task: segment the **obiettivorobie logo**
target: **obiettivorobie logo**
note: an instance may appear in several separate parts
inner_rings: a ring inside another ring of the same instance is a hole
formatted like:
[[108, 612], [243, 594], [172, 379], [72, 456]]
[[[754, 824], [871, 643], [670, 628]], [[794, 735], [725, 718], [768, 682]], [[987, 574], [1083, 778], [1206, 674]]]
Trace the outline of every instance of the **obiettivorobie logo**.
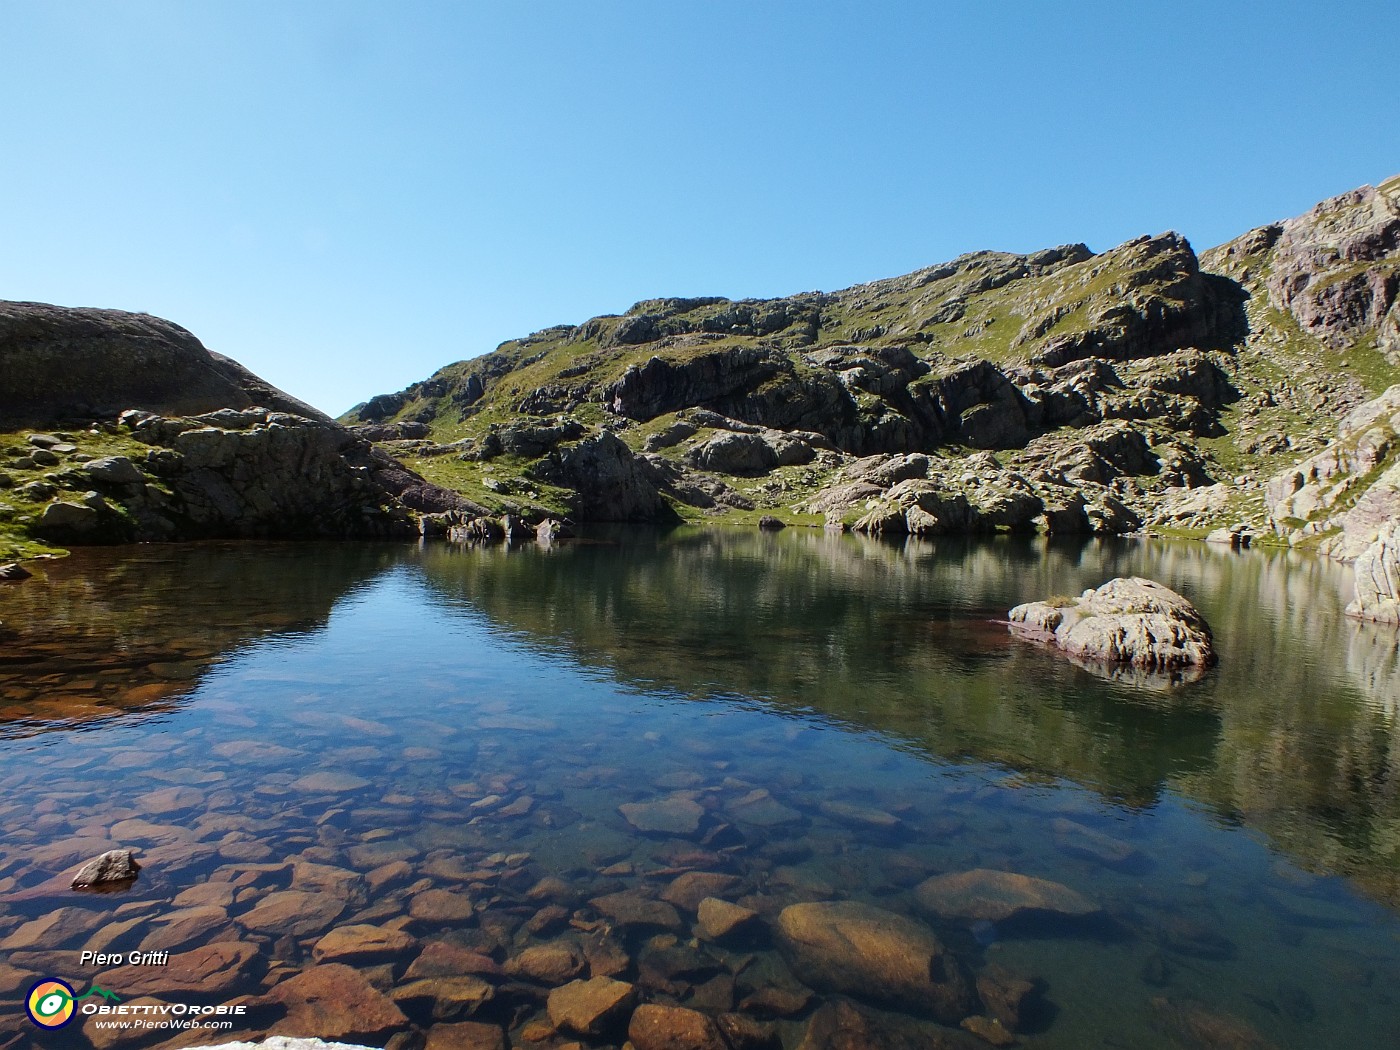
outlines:
[[76, 1002], [95, 996], [112, 1003], [120, 1003], [120, 999], [115, 993], [95, 985], [79, 997], [71, 986], [63, 980], [48, 978], [38, 982], [32, 987], [26, 1000], [26, 1010], [30, 1020], [40, 1027], [51, 1029], [61, 1028], [71, 1022], [77, 1012]]
[[132, 1030], [231, 1029], [234, 1022], [229, 1018], [246, 1016], [248, 1007], [244, 1003], [214, 1005], [185, 1002], [142, 1002], [126, 1003], [114, 992], [95, 985], [79, 996], [68, 982], [57, 978], [45, 978], [33, 985], [25, 1001], [26, 1012], [33, 1023], [42, 1028], [51, 1030], [62, 1028], [79, 1015], [91, 1018], [98, 1029]]

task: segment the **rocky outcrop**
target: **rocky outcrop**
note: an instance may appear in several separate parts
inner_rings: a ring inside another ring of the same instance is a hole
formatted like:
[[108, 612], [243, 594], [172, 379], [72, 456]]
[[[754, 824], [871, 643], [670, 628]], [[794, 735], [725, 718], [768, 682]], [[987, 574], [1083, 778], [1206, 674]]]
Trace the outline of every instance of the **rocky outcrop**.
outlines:
[[1271, 302], [1288, 311], [1302, 328], [1333, 349], [1341, 349], [1365, 335], [1374, 333], [1379, 346], [1400, 364], [1400, 312], [1396, 306], [1400, 278], [1400, 179], [1393, 179], [1377, 187], [1365, 186], [1320, 203], [1303, 215], [1253, 232], [1254, 243], [1266, 244], [1270, 261], [1266, 284]]
[[[29, 434], [25, 446], [10, 446], [9, 468], [41, 477], [12, 487], [6, 507], [31, 535], [53, 543], [99, 543], [222, 537], [363, 537], [417, 534], [419, 514], [483, 510], [460, 495], [429, 483], [363, 438], [201, 345], [191, 333], [157, 317], [102, 310], [76, 310], [31, 303], [0, 303], [0, 426], [39, 423], [59, 432]], [[58, 425], [71, 418], [81, 424], [62, 431]]]
[[653, 474], [642, 459], [634, 455], [629, 447], [613, 433], [604, 431], [563, 450], [557, 450], [533, 469], [532, 474], [541, 481], [573, 490], [571, 512], [584, 520], [607, 521], [663, 521], [675, 519], [674, 513], [659, 491]]
[[1205, 668], [1215, 661], [1212, 634], [1203, 617], [1185, 597], [1153, 581], [1136, 577], [1112, 579], [1099, 588], [1085, 591], [1079, 598], [1061, 598], [1015, 606], [1008, 615], [1013, 632], [1029, 639], [1048, 642], [1071, 656], [1113, 664], [1121, 663], [1149, 670], [1167, 670], [1183, 667]]
[[1400, 384], [1351, 411], [1340, 423], [1336, 438], [1324, 450], [1284, 470], [1268, 481], [1265, 491], [1271, 530], [1292, 544], [1317, 540], [1324, 551], [1346, 562], [1359, 556], [1375, 539], [1382, 526], [1400, 519]]
[[369, 536], [417, 533], [414, 511], [438, 511], [467, 505], [460, 496], [432, 485], [330, 420], [252, 408], [240, 410], [225, 409], [197, 416], [170, 417], [134, 410], [125, 412], [111, 431], [150, 446], [144, 458], [108, 457], [78, 465], [70, 473], [75, 485], [94, 488], [79, 504], [57, 501], [46, 507], [35, 529], [40, 535], [68, 541], [96, 538], [140, 540], [204, 537], [304, 537]]
[[176, 415], [196, 414], [224, 408], [247, 409], [255, 406], [325, 421], [325, 415], [266, 383], [230, 359], [209, 351], [189, 331], [161, 318], [115, 310], [66, 308], [42, 303], [0, 302], [0, 430], [113, 417], [124, 409], [136, 408]]
[[1359, 618], [1388, 623], [1400, 623], [1400, 523], [1388, 523], [1380, 529], [1375, 540], [1357, 558], [1354, 566], [1355, 578], [1355, 598], [1347, 607], [1346, 614]]

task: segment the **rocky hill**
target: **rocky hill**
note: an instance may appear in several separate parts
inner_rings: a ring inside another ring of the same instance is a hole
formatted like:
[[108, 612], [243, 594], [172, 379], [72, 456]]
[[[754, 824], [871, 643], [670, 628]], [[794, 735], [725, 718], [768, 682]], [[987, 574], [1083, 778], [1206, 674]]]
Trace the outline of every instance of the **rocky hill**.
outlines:
[[629, 520], [768, 514], [789, 522], [837, 524], [874, 533], [930, 534], [1032, 529], [1054, 532], [1209, 531], [1224, 525], [1297, 542], [1321, 542], [1323, 531], [1296, 535], [1271, 529], [1270, 475], [1324, 450], [1344, 417], [1400, 379], [1400, 178], [1338, 196], [1298, 218], [1256, 229], [1201, 256], [1178, 234], [1142, 237], [1099, 254], [1074, 244], [1025, 255], [982, 251], [890, 280], [775, 299], [674, 298], [640, 301], [624, 313], [541, 331], [444, 369], [400, 392], [374, 397], [342, 418], [428, 477], [498, 512]]
[[222, 537], [373, 536], [417, 533], [419, 512], [480, 511], [460, 495], [437, 488], [328, 417], [264, 382], [235, 362], [207, 350], [186, 330], [159, 318], [108, 310], [67, 309], [44, 304], [0, 302], [0, 561], [58, 544]]

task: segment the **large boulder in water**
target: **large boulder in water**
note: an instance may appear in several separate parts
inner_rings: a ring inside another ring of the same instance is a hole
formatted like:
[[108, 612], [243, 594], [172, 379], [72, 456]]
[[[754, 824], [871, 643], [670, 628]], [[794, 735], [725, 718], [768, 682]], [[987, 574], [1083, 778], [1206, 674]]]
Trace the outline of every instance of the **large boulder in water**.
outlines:
[[813, 988], [881, 1003], [932, 1017], [947, 1024], [955, 1024], [973, 1011], [975, 1000], [971, 982], [962, 965], [927, 927], [911, 919], [865, 904], [851, 901], [804, 903], [789, 906], [780, 913], [776, 926], [780, 948], [797, 976]]
[[1204, 668], [1215, 661], [1211, 628], [1187, 598], [1154, 581], [1133, 577], [1112, 579], [1096, 589], [1087, 590], [1077, 599], [1061, 598], [1015, 606], [1008, 614], [1012, 631], [1026, 638], [1048, 642], [1073, 657], [1158, 671], [1185, 667]]

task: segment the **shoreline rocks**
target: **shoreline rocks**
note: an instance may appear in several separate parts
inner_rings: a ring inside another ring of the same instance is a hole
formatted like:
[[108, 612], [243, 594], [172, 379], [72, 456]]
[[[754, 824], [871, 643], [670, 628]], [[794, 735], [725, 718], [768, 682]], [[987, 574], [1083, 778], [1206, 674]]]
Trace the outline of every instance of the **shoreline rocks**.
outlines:
[[1059, 598], [1019, 605], [1008, 612], [1010, 630], [1020, 637], [1051, 644], [1069, 656], [1156, 671], [1209, 667], [1216, 659], [1210, 627], [1188, 599], [1157, 582], [1137, 577], [1112, 579], [1096, 589], [1087, 590], [1078, 598]]
[[1381, 528], [1376, 538], [1358, 557], [1355, 563], [1354, 599], [1346, 608], [1346, 614], [1355, 618], [1383, 623], [1400, 624], [1400, 523], [1389, 523]]

